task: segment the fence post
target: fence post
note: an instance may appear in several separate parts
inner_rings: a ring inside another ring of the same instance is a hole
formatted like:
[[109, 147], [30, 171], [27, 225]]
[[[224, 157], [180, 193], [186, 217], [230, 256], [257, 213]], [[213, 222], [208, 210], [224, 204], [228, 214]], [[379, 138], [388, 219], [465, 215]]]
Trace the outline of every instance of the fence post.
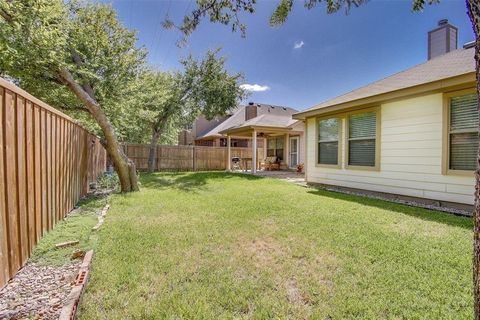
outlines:
[[196, 146], [192, 145], [192, 163], [193, 171], [196, 171], [196, 156], [195, 147]]
[[156, 171], [160, 171], [159, 168], [159, 159], [160, 151], [159, 153], [160, 146], [157, 145], [156, 150], [155, 165]]

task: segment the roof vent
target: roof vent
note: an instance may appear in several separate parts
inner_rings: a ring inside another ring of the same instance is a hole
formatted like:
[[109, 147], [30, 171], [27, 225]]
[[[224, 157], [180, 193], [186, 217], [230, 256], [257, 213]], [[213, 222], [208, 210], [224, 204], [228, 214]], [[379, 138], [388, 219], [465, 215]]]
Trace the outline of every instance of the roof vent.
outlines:
[[448, 19], [442, 19], [438, 21], [438, 26], [442, 26], [448, 24]]
[[475, 41], [472, 41], [465, 43], [463, 46], [464, 49], [469, 49], [475, 47], [476, 42]]

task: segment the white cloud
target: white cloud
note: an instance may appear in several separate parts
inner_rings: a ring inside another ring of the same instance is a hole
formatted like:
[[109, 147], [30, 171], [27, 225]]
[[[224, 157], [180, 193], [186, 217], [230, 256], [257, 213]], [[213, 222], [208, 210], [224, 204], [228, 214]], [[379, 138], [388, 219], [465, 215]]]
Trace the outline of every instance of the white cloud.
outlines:
[[294, 43], [294, 47], [292, 48], [296, 49], [299, 49], [303, 47], [305, 43], [302, 41], [297, 41]]
[[265, 86], [260, 85], [256, 84], [243, 84], [239, 86], [244, 90], [248, 91], [259, 92], [266, 91], [270, 89], [270, 87], [265, 85]]

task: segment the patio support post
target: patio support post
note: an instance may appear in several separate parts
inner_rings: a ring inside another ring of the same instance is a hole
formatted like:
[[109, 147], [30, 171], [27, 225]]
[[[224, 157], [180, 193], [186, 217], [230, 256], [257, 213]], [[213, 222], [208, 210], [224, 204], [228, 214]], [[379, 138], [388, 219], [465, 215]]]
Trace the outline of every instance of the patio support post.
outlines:
[[263, 159], [261, 159], [261, 161], [265, 160], [267, 156], [267, 138], [264, 138], [263, 141]]
[[285, 163], [288, 169], [290, 166], [290, 162], [289, 164], [290, 158], [289, 160], [290, 153], [289, 136], [288, 132], [287, 134], [285, 134], [284, 150], [285, 156], [284, 154]]
[[255, 129], [254, 129], [252, 133], [252, 168], [251, 170], [252, 174], [256, 174], [257, 168], [257, 133]]
[[230, 135], [227, 135], [227, 171], [231, 171], [231, 163], [232, 159], [231, 158], [231, 139]]

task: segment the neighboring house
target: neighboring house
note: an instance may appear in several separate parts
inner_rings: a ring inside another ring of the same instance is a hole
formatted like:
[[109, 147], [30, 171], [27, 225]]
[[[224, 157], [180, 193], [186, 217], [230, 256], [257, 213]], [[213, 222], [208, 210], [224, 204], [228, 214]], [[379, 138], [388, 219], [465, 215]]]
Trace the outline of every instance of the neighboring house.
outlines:
[[[225, 115], [226, 116], [218, 116], [211, 120], [209, 120], [202, 116], [197, 117], [194, 122], [179, 133], [178, 138], [178, 145], [215, 146], [226, 147], [226, 138], [219, 135], [206, 135], [212, 130], [218, 127], [228, 120], [227, 124], [235, 123], [240, 119], [245, 122], [243, 114], [245, 106], [239, 106]], [[251, 147], [250, 139], [238, 138], [240, 139], [232, 139], [231, 143], [233, 147]]]
[[178, 145], [193, 145], [195, 144], [200, 145], [215, 146], [215, 141], [202, 142], [200, 141], [197, 142], [197, 138], [202, 136], [232, 116], [235, 112], [239, 111], [237, 107], [236, 109], [228, 113], [224, 116], [218, 116], [211, 120], [207, 120], [204, 116], [200, 116], [196, 118], [194, 122], [179, 133], [178, 138]]
[[306, 121], [306, 181], [312, 183], [365, 190], [369, 193], [382, 193], [386, 196], [397, 198], [410, 197], [429, 203], [433, 200], [440, 205], [445, 201], [448, 205], [463, 204], [472, 205], [474, 200], [474, 173], [478, 144], [478, 105], [476, 92], [474, 50], [473, 44], [468, 44], [457, 50], [457, 29], [443, 19], [437, 28], [428, 33], [428, 61], [404, 71], [345, 94], [296, 114], [294, 118]]
[[[228, 139], [249, 139], [253, 149], [257, 146], [265, 149], [267, 157], [275, 157], [279, 160], [281, 169], [296, 168], [298, 164], [304, 163], [304, 146], [304, 122], [292, 118], [292, 115], [299, 111], [287, 107], [250, 103], [245, 106], [230, 118], [200, 138], [205, 139], [222, 137], [228, 146]], [[255, 158], [251, 161], [258, 164], [253, 169], [254, 174], [263, 159], [257, 159]]]
[[[204, 146], [213, 146], [228, 147], [227, 134], [230, 138], [230, 147], [253, 147], [252, 132], [253, 128], [257, 128], [258, 136], [256, 140], [256, 147], [265, 149], [267, 156], [276, 156], [281, 162], [284, 169], [288, 167], [294, 168], [299, 164], [304, 162], [303, 138], [304, 126], [304, 122], [292, 119], [292, 115], [299, 111], [294, 109], [286, 107], [254, 103], [252, 102], [247, 105], [238, 107], [235, 111], [226, 116], [209, 121], [203, 117], [199, 117], [192, 126], [191, 130], [180, 133], [179, 144], [192, 144]], [[259, 162], [264, 159], [257, 159]]]

